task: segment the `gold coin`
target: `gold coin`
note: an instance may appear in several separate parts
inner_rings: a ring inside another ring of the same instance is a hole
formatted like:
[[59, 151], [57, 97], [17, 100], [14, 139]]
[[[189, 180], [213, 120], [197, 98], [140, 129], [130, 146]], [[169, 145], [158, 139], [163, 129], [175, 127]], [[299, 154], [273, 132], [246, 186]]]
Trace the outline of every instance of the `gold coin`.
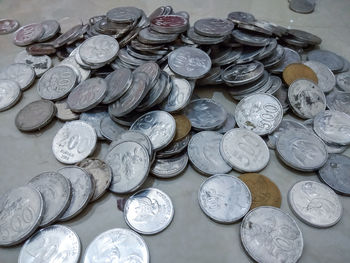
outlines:
[[282, 75], [284, 82], [288, 85], [289, 85], [298, 79], [305, 79], [310, 80], [317, 84], [318, 84], [318, 79], [316, 73], [309, 67], [303, 64], [299, 63], [292, 63], [287, 66], [284, 70]]
[[184, 115], [173, 115], [174, 118], [176, 123], [176, 133], [174, 139], [174, 141], [179, 141], [186, 137], [190, 131], [191, 129], [191, 123], [189, 119]]
[[257, 207], [262, 206], [272, 206], [280, 208], [281, 204], [281, 194], [279, 188], [268, 178], [260, 174], [254, 173], [247, 173], [239, 176], [238, 178], [240, 179], [247, 185], [251, 192], [252, 198], [252, 203], [250, 209], [251, 210]]

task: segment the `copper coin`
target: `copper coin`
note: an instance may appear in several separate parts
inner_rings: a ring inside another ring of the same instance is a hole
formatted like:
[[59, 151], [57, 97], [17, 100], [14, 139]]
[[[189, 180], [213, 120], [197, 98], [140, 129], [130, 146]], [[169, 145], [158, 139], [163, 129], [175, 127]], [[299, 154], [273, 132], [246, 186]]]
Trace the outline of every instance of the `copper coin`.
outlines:
[[51, 55], [56, 53], [56, 50], [52, 45], [44, 43], [38, 43], [31, 45], [26, 48], [26, 50], [29, 54], [34, 56], [47, 55]]
[[252, 203], [250, 209], [251, 210], [257, 207], [264, 206], [272, 206], [280, 208], [281, 204], [281, 194], [279, 188], [270, 179], [263, 175], [255, 173], [246, 173], [239, 176], [238, 178], [242, 180], [248, 187], [251, 192], [252, 198]]
[[174, 143], [183, 139], [187, 136], [191, 129], [191, 123], [189, 119], [184, 115], [173, 115], [174, 118], [176, 123], [176, 133], [174, 139]]
[[309, 67], [303, 64], [299, 63], [293, 63], [291, 64], [290, 64], [284, 69], [283, 74], [283, 79], [286, 84], [289, 85], [295, 81], [295, 80], [302, 79], [307, 79], [312, 81], [316, 84], [318, 84], [318, 79], [316, 73]]

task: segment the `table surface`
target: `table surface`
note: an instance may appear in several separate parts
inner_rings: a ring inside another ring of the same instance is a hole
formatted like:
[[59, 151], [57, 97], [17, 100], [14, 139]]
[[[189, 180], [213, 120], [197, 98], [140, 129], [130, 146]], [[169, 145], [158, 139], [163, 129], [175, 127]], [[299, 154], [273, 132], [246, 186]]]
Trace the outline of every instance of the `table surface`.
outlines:
[[[321, 47], [335, 52], [350, 60], [349, 46], [350, 42], [350, 0], [326, 0], [318, 1], [314, 13], [306, 15], [295, 13], [288, 9], [288, 0], [255, 0], [235, 1], [229, 0], [211, 1], [207, 0], [147, 1], [124, 0], [116, 1], [65, 0], [57, 1], [35, 0], [0, 0], [0, 18], [14, 18], [19, 20], [22, 25], [47, 19], [58, 19], [64, 30], [82, 21], [86, 22], [94, 15], [105, 14], [108, 10], [117, 6], [134, 6], [144, 9], [147, 15], [160, 5], [172, 5], [175, 11], [186, 10], [191, 14], [191, 25], [199, 18], [210, 17], [226, 17], [230, 11], [245, 11], [250, 12], [260, 19], [265, 19], [283, 26], [305, 30], [320, 36], [323, 40]], [[149, 248], [152, 263], [171, 262], [250, 262], [240, 243], [239, 229], [240, 223], [224, 225], [213, 222], [200, 209], [197, 198], [197, 193], [200, 185], [207, 177], [199, 174], [189, 165], [184, 174], [169, 180], [161, 180], [149, 177], [142, 188], [155, 187], [165, 191], [172, 199], [175, 210], [175, 215], [172, 223], [166, 230], [153, 236], [143, 236]], [[30, 102], [40, 98], [35, 85], [25, 92], [20, 102], [11, 109], [0, 113], [0, 168], [0, 193], [25, 184], [34, 176], [45, 171], [54, 171], [63, 166], [54, 157], [51, 150], [52, 139], [63, 123], [56, 120], [42, 131], [33, 133], [22, 133], [15, 128], [14, 119], [18, 111]], [[296, 218], [289, 208], [286, 197], [289, 189], [296, 181], [309, 180], [319, 181], [315, 173], [300, 173], [288, 168], [277, 159], [274, 151], [270, 150], [271, 159], [268, 165], [261, 173], [273, 180], [279, 186], [282, 196], [282, 209], [292, 215], [301, 229], [304, 237], [304, 249], [300, 262], [350, 262], [350, 198], [339, 196], [343, 207], [343, 217], [337, 225], [327, 229], [319, 229], [308, 226]], [[72, 228], [80, 236], [82, 247], [81, 263], [88, 244], [100, 233], [113, 228], [128, 228], [123, 218], [123, 214], [117, 207], [117, 200], [126, 197], [108, 192], [102, 198], [91, 204], [77, 217], [63, 224]], [[12, 34], [0, 36], [0, 69], [14, 62], [15, 55], [23, 49], [12, 44]], [[222, 104], [228, 112], [234, 112], [235, 104], [224, 89], [198, 88], [194, 92], [201, 97], [213, 98]], [[0, 248], [0, 263], [17, 262], [21, 245], [10, 248]], [[103, 142], [99, 144], [93, 155], [101, 158], [105, 156], [108, 144]], [[349, 148], [344, 154], [350, 156]], [[236, 171], [230, 174], [239, 175]]]

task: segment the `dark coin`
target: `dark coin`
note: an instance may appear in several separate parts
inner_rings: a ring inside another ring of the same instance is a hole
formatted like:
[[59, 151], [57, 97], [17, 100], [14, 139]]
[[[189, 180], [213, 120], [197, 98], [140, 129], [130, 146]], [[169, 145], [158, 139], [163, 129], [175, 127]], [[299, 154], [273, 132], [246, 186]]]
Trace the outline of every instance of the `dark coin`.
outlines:
[[41, 26], [42, 25], [44, 29], [44, 32], [43, 35], [36, 41], [40, 42], [44, 42], [54, 37], [60, 30], [60, 24], [55, 20], [48, 20], [41, 22]]
[[38, 43], [31, 45], [26, 48], [26, 50], [29, 54], [34, 56], [47, 55], [51, 55], [56, 53], [56, 49], [50, 44], [44, 43]]
[[196, 21], [194, 24], [194, 28], [195, 32], [199, 34], [204, 36], [215, 37], [220, 37], [228, 35], [233, 31], [234, 25], [230, 20], [226, 20], [215, 18], [204, 18], [206, 19], [201, 19]]
[[252, 14], [244, 12], [236, 11], [228, 14], [228, 19], [235, 23], [249, 23], [255, 21], [255, 17]]
[[188, 20], [182, 16], [176, 15], [162, 15], [164, 16], [160, 16], [153, 18], [150, 22], [150, 28], [160, 33], [166, 33], [164, 34], [171, 33], [181, 33], [187, 30], [188, 26]]

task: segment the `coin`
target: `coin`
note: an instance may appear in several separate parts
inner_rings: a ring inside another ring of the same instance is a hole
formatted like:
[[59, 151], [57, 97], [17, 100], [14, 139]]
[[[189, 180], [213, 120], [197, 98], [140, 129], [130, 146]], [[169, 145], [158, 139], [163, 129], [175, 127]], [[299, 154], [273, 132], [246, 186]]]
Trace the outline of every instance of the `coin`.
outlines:
[[16, 81], [19, 85], [22, 91], [23, 91], [29, 88], [33, 83], [35, 79], [35, 74], [34, 70], [30, 66], [23, 63], [16, 63], [8, 66], [0, 72], [0, 80], [3, 79], [11, 80]]
[[222, 134], [223, 134], [230, 130], [234, 128], [236, 124], [235, 118], [234, 118], [233, 114], [229, 113], [227, 114], [227, 118], [225, 122], [222, 127], [217, 130], [214, 131], [221, 133]]
[[305, 31], [301, 30], [293, 29], [289, 29], [288, 31], [288, 35], [289, 34], [301, 41], [305, 41], [309, 43], [311, 45], [317, 45], [321, 44], [322, 40], [322, 39], [315, 35]]
[[188, 20], [184, 17], [179, 15], [175, 15], [174, 14], [170, 15], [162, 15], [155, 17], [150, 20], [150, 28], [160, 33], [166, 33], [164, 34], [171, 33], [181, 33], [187, 30], [188, 26]]
[[178, 38], [178, 34], [177, 33], [171, 34], [164, 34], [157, 32], [153, 30], [148, 27], [146, 27], [139, 32], [137, 40], [138, 39], [141, 43], [146, 44], [151, 44], [153, 45], [170, 43], [174, 41]]
[[70, 110], [66, 101], [56, 101], [55, 104], [57, 110], [56, 115], [56, 117], [62, 121], [70, 121], [79, 119], [79, 114], [77, 114], [73, 112]]
[[17, 20], [9, 19], [0, 19], [0, 35], [8, 34], [13, 32], [17, 30], [19, 26], [19, 22]]
[[188, 155], [185, 153], [177, 156], [164, 159], [156, 159], [152, 165], [150, 171], [153, 175], [159, 178], [171, 178], [176, 176], [182, 173], [186, 169], [188, 161]]
[[18, 54], [15, 59], [15, 63], [22, 63], [26, 64], [30, 66], [34, 69], [36, 77], [40, 77], [41, 76], [48, 70], [52, 67], [52, 61], [50, 57], [45, 55], [43, 56], [33, 56], [29, 54], [26, 50], [24, 50]]
[[288, 193], [288, 202], [291, 209], [297, 217], [305, 223], [315, 227], [324, 228], [333, 226], [339, 221], [342, 215], [342, 206], [340, 200], [333, 190], [324, 184], [312, 181], [299, 181], [291, 187]]
[[60, 24], [55, 20], [46, 20], [40, 23], [42, 25], [44, 29], [44, 32], [43, 35], [36, 41], [40, 42], [44, 42], [54, 37], [60, 30]]
[[[283, 72], [287, 65], [294, 63], [300, 63], [301, 59], [300, 55], [295, 51], [289, 48], [283, 47], [282, 47], [284, 50], [282, 59], [277, 63], [274, 66], [270, 65], [268, 66], [273, 68], [270, 69], [271, 73], [278, 74]], [[264, 64], [266, 67], [266, 62]]]
[[0, 112], [8, 109], [15, 105], [21, 97], [22, 94], [19, 86], [18, 83], [12, 80], [0, 80]]
[[349, 115], [350, 115], [350, 92], [342, 92], [334, 90], [334, 91], [327, 94], [326, 98], [327, 106], [330, 110], [339, 111], [346, 113]]
[[318, 81], [318, 85], [321, 89], [322, 91], [326, 93], [330, 92], [334, 88], [336, 84], [336, 80], [334, 75], [330, 69], [325, 65], [319, 62], [315, 61], [307, 61], [303, 63], [309, 67], [316, 73]]
[[60, 66], [67, 66], [74, 70], [77, 76], [77, 82], [79, 83], [85, 80], [90, 77], [91, 71], [88, 69], [83, 69], [76, 61], [74, 56], [70, 56], [61, 61], [61, 63], [57, 65]]
[[119, 8], [115, 8], [108, 11], [106, 15], [109, 20], [116, 23], [129, 23], [133, 22], [137, 20], [141, 17], [141, 10], [137, 8], [133, 7], [117, 7]]
[[78, 215], [87, 205], [91, 199], [94, 193], [95, 184], [91, 175], [85, 170], [77, 166], [66, 166], [56, 171], [61, 174], [69, 180], [71, 184], [72, 190], [72, 195], [70, 204], [67, 209], [59, 219], [61, 221], [67, 221]]
[[80, 24], [81, 25], [78, 25], [74, 26], [67, 31], [65, 32], [57, 38], [52, 42], [54, 47], [56, 48], [61, 47], [65, 45], [69, 42], [75, 39], [80, 38], [84, 31], [84, 26]]
[[59, 225], [54, 225], [41, 229], [37, 232], [29, 239], [25, 243], [22, 247], [19, 256], [18, 263], [25, 263], [34, 262], [37, 260], [48, 262], [52, 262], [56, 260], [63, 260], [67, 263], [78, 263], [81, 251], [81, 246], [79, 238], [77, 234], [70, 228], [65, 226]]
[[289, 3], [289, 8], [293, 11], [304, 14], [312, 13], [314, 10], [316, 5], [316, 1], [314, 0], [290, 0]]
[[109, 116], [105, 116], [100, 122], [100, 130], [102, 135], [106, 138], [111, 141], [117, 140], [120, 134], [126, 131], [126, 128], [118, 124], [112, 120]]
[[235, 11], [228, 14], [228, 19], [235, 23], [250, 23], [254, 21], [255, 21], [255, 17], [251, 14], [246, 12], [236, 11]]
[[[302, 233], [296, 222], [289, 214], [278, 208], [266, 206], [262, 206], [254, 209], [247, 213], [242, 222], [240, 228], [240, 235], [243, 246], [246, 251], [255, 261], [263, 263], [272, 262], [277, 262], [282, 259], [286, 262], [297, 262], [300, 257], [301, 257], [304, 245]], [[289, 245], [287, 250], [281, 243], [274, 242], [271, 240], [278, 240]]]
[[77, 164], [77, 166], [78, 166], [82, 168], [92, 176], [95, 183], [95, 187], [94, 192], [90, 201], [91, 202], [92, 202], [100, 198], [106, 191], [109, 187], [112, 179], [112, 171], [110, 167], [103, 161], [99, 159], [95, 158], [87, 158]]
[[240, 128], [236, 128], [227, 132], [223, 137], [220, 144], [220, 152], [222, 157], [231, 167], [240, 172], [256, 172], [262, 170], [268, 163], [270, 158], [270, 154], [266, 144], [258, 135], [251, 131], [244, 129]]
[[[0, 239], [0, 246], [10, 246], [18, 244], [27, 239], [38, 227], [41, 221], [43, 213], [43, 200], [40, 193], [30, 186], [23, 186], [21, 187], [15, 188], [5, 193], [0, 196], [0, 222], [1, 226]], [[17, 221], [17, 225], [13, 223]]]
[[263, 75], [264, 71], [264, 65], [258, 61], [254, 61], [246, 64], [240, 64], [238, 65], [234, 64], [226, 68], [221, 74], [222, 78], [227, 85], [230, 86], [235, 86], [242, 85], [253, 82], [254, 81], [258, 79]]
[[203, 36], [195, 32], [194, 27], [190, 27], [187, 32], [187, 37], [192, 41], [197, 44], [202, 45], [213, 45], [218, 44], [224, 41], [225, 40], [225, 36], [219, 37], [213, 37]]
[[53, 46], [53, 45], [46, 43], [37, 43], [26, 47], [26, 52], [27, 50], [28, 54], [35, 56], [50, 55], [56, 54], [56, 50], [57, 51]]
[[[285, 55], [285, 48], [282, 46], [278, 44], [276, 48], [272, 53], [271, 55], [263, 59], [261, 59], [261, 63], [263, 63], [265, 67], [265, 68], [269, 68], [278, 67], [276, 66], [280, 64], [278, 63], [282, 63]], [[279, 73], [283, 72], [283, 69], [279, 69]]]
[[234, 27], [234, 24], [229, 20], [220, 19], [216, 18], [205, 18], [203, 19], [197, 20], [194, 24], [194, 30], [199, 34], [204, 36], [215, 37], [220, 37], [228, 35], [231, 33]]
[[149, 263], [149, 251], [147, 246], [145, 242], [142, 237], [133, 231], [126, 229], [116, 228], [104, 232], [97, 236], [89, 245], [86, 250], [84, 258], [84, 263], [96, 263], [102, 260], [103, 261], [107, 262], [112, 259], [112, 258], [121, 262], [126, 262]]
[[113, 102], [125, 94], [126, 91], [130, 88], [132, 81], [132, 73], [130, 69], [122, 68], [117, 70], [116, 70], [108, 75], [105, 80], [106, 80], [107, 84], [107, 92], [105, 97], [102, 102], [102, 103], [107, 104], [109, 104]]
[[64, 125], [56, 134], [53, 140], [52, 145], [52, 149], [55, 156], [57, 160], [63, 163], [68, 164], [73, 164], [81, 161], [90, 155], [94, 151], [96, 144], [97, 138], [96, 133], [93, 127], [85, 122], [81, 121], [72, 121], [64, 124]]
[[191, 123], [188, 118], [184, 115], [173, 115], [174, 118], [176, 123], [176, 131], [174, 139], [173, 139], [175, 142], [184, 139], [189, 133], [191, 129]]
[[336, 82], [339, 88], [344, 91], [346, 92], [350, 92], [350, 72], [342, 72], [344, 73], [337, 74], [336, 78]]
[[258, 35], [253, 33], [237, 29], [232, 31], [232, 35], [235, 41], [236, 41], [239, 43], [249, 46], [263, 47], [269, 44], [270, 40], [270, 38], [262, 35]]
[[13, 41], [15, 45], [20, 46], [25, 46], [35, 42], [44, 34], [44, 27], [40, 24], [32, 23], [34, 24], [29, 24], [21, 27], [15, 32], [15, 36]]
[[174, 215], [174, 208], [171, 200], [169, 196], [162, 191], [158, 189], [154, 188], [148, 188], [139, 191], [129, 197], [125, 205], [124, 212], [124, 218], [129, 227], [138, 233], [146, 235], [150, 235], [158, 233], [162, 231], [167, 227], [168, 227], [172, 220]]
[[315, 72], [309, 67], [301, 63], [293, 63], [288, 65], [287, 65], [283, 71], [283, 78], [284, 82], [288, 85], [291, 85], [295, 80], [302, 79], [306, 79], [318, 84], [318, 78]]
[[325, 65], [331, 70], [335, 73], [339, 72], [343, 67], [344, 63], [342, 59], [339, 56], [332, 52], [327, 50], [311, 50], [307, 55], [307, 59], [310, 60], [319, 62]]
[[94, 129], [99, 140], [104, 140], [106, 139], [102, 133], [101, 128], [101, 123], [102, 119], [109, 116], [108, 112], [106, 112], [106, 108], [104, 107], [97, 107], [91, 110], [80, 114], [79, 119], [91, 125]]

